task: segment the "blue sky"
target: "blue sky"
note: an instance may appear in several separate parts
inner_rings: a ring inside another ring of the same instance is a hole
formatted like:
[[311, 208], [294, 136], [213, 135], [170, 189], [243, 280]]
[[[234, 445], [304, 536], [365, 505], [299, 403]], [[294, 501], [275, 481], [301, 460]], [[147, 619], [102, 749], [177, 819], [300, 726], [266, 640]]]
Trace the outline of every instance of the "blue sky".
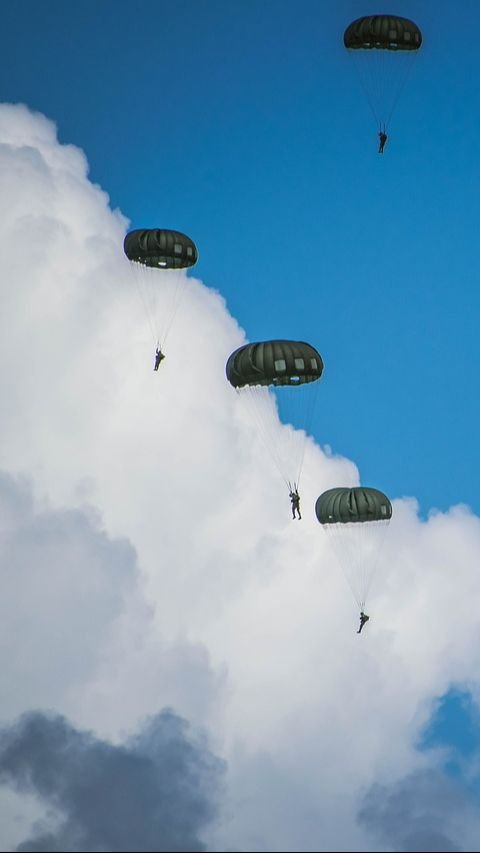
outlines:
[[[478, 40], [480, 8], [476, 0], [395, 3], [395, 12], [417, 20], [425, 40], [394, 116], [384, 157], [378, 157], [375, 123], [341, 38], [346, 24], [367, 11], [362, 1], [180, 0], [174, 4], [152, 1], [29, 2], [2, 7], [3, 42], [0, 54], [0, 102], [24, 104], [57, 123], [59, 140], [85, 151], [91, 178], [135, 227], [162, 227], [183, 230], [195, 240], [200, 256], [194, 275], [222, 296], [251, 341], [279, 337], [308, 340], [320, 350], [325, 363], [313, 429], [317, 442], [358, 465], [362, 481], [396, 498], [412, 496], [419, 500], [421, 518], [464, 502], [478, 514], [478, 343], [479, 92]], [[87, 498], [91, 470], [101, 484], [91, 498], [104, 518], [109, 540], [83, 508], [68, 523], [95, 542], [72, 570], [73, 589], [94, 552], [105, 576], [92, 645], [103, 650], [103, 631], [121, 610], [120, 593], [110, 601], [110, 569], [118, 571], [118, 535], [132, 540], [119, 583], [135, 587], [136, 554], [151, 583], [149, 591], [161, 616], [161, 664], [168, 704], [193, 721], [202, 700], [215, 710], [202, 721], [214, 728], [222, 701], [223, 651], [241, 702], [227, 720], [247, 719], [262, 684], [280, 691], [265, 701], [266, 717], [285, 700], [284, 658], [309, 684], [288, 712], [302, 734], [307, 714], [328, 715], [329, 672], [324, 673], [326, 694], [309, 693], [326, 664], [319, 650], [336, 641], [318, 634], [330, 614], [341, 636], [343, 598], [282, 580], [273, 597], [280, 627], [269, 670], [260, 653], [250, 684], [250, 648], [235, 649], [248, 616], [255, 653], [263, 647], [272, 573], [281, 561], [305, 571], [313, 557], [308, 538], [287, 541], [260, 466], [244, 451], [246, 484], [229, 459], [224, 430], [232, 413], [204, 415], [201, 401], [210, 394], [209, 382], [195, 398], [191, 421], [205, 435], [203, 475], [185, 479], [189, 454], [174, 486], [183, 499], [191, 490], [192, 514], [202, 502], [194, 488], [210, 476], [225, 486], [219, 506], [223, 545], [217, 543], [208, 513], [195, 521], [199, 542], [191, 559], [182, 520], [168, 516], [159, 532], [145, 521], [138, 494], [157, 506], [159, 480], [175, 459], [141, 457], [138, 476], [126, 434], [135, 427], [131, 448], [149, 447], [148, 418], [159, 414], [145, 402], [142, 374], [136, 412], [145, 405], [145, 425], [128, 421], [129, 409], [113, 403], [106, 379], [105, 410], [121, 436], [90, 457], [81, 446], [103, 447], [101, 416], [83, 412], [76, 461], [62, 427], [62, 405], [76, 387], [60, 378], [46, 440], [42, 431], [43, 404], [25, 378], [26, 422], [36, 424], [35, 451], [5, 440], [2, 452], [17, 471], [19, 457], [53, 501], [52, 514], [79, 501], [72, 484], [84, 475]], [[390, 553], [405, 571], [406, 597], [392, 572], [375, 650], [359, 662], [349, 647], [342, 647], [344, 666], [367, 673], [359, 705], [370, 715], [372, 694], [378, 701], [370, 723], [386, 739], [378, 755], [395, 753], [397, 732], [411, 739], [411, 720], [423, 716], [412, 742], [411, 780], [373, 790], [364, 812], [365, 826], [380, 832], [382, 820], [371, 818], [380, 802], [390, 834], [406, 791], [424, 790], [416, 758], [433, 757], [438, 773], [430, 787], [463, 784], [458, 814], [478, 797], [477, 766], [479, 752], [476, 518], [462, 513], [416, 527], [404, 506], [398, 508], [403, 527]], [[231, 331], [212, 297], [196, 294], [190, 324], [196, 353], [203, 335], [208, 366], [223, 376], [225, 362], [212, 358]], [[355, 690], [339, 659], [331, 664], [336, 737], [358, 743], [357, 721], [345, 726], [336, 709], [355, 701]], [[65, 328], [78, 330], [84, 372], [91, 374], [91, 352], [103, 360], [113, 339], [112, 372], [125, 340], [106, 323], [106, 344], [83, 340], [82, 317], [65, 319]], [[270, 520], [259, 520], [257, 548], [228, 535], [241, 529], [243, 502], [252, 480]], [[135, 692], [148, 694], [141, 711], [155, 712], [148, 679], [131, 689], [137, 659], [110, 690], [118, 707], [134, 705], [121, 730], [136, 721]], [[278, 789], [278, 773], [252, 749], [251, 766], [242, 755], [234, 778], [268, 779], [268, 792]], [[29, 509], [28, 523], [21, 518], [19, 542], [30, 524], [29, 545], [46, 519]], [[291, 601], [301, 610], [291, 646], [284, 628]], [[90, 207], [112, 236], [116, 226], [96, 198]], [[59, 710], [71, 717], [70, 669], [70, 660], [62, 677], [69, 697]], [[167, 573], [159, 579], [157, 537], [165, 544]], [[70, 566], [69, 536], [61, 537], [59, 564]], [[123, 495], [118, 457], [123, 452], [130, 494]], [[96, 399], [73, 366], [73, 376], [86, 401]], [[209, 470], [209, 440], [223, 448], [225, 471], [219, 453]], [[307, 719], [305, 739], [324, 746], [313, 723]], [[405, 768], [400, 746], [392, 761], [394, 780]], [[304, 796], [299, 786], [296, 828], [302, 832]], [[272, 825], [265, 844], [283, 831], [272, 806]], [[19, 485], [2, 485], [16, 512]], [[102, 703], [88, 682], [83, 707]], [[177, 439], [177, 411], [161, 423]], [[228, 597], [225, 592], [239, 565], [242, 582]], [[210, 621], [200, 592], [202, 585], [212, 593]], [[78, 597], [88, 611], [91, 596], [87, 580]], [[36, 706], [35, 698], [13, 706], [12, 714]], [[225, 565], [225, 590], [211, 564]], [[312, 842], [330, 843], [312, 823]], [[303, 771], [309, 760], [308, 747], [297, 755]], [[340, 753], [327, 765], [345, 772]], [[34, 593], [24, 619], [27, 623], [37, 606]], [[449, 647], [450, 616], [459, 628]], [[49, 446], [52, 471], [42, 479]], [[39, 723], [54, 733], [61, 721]], [[114, 416], [125, 413], [125, 433]], [[212, 377], [213, 401], [222, 400]], [[77, 725], [92, 726], [87, 712]], [[15, 383], [4, 380], [6, 399]], [[245, 826], [256, 824], [246, 808]], [[199, 456], [191, 430], [191, 454]], [[185, 588], [194, 590], [184, 609]], [[444, 826], [445, 845], [454, 833]], [[329, 610], [318, 618], [317, 603]], [[57, 360], [49, 374], [56, 383]], [[296, 850], [301, 835], [288, 841]], [[55, 516], [54, 530], [66, 524]]]
[[[480, 745], [480, 732], [478, 714], [468, 690], [451, 687], [447, 694], [441, 697], [435, 709], [427, 731], [424, 732], [420, 744], [420, 748], [426, 750], [447, 744], [462, 757], [475, 757]], [[453, 760], [450, 769], [454, 771], [459, 769]], [[447, 757], [452, 759], [452, 755]]]
[[398, 2], [396, 13], [415, 18], [423, 31], [424, 45], [394, 115], [385, 157], [376, 155], [376, 129], [357, 76], [342, 46], [344, 25], [365, 11], [362, 2], [197, 2], [162, 3], [86, 2], [70, 4], [52, 1], [5, 7], [0, 90], [3, 101], [24, 102], [57, 121], [61, 141], [78, 144], [87, 154], [92, 176], [136, 227], [174, 227], [191, 234], [199, 248], [198, 276], [221, 292], [251, 340], [284, 337], [311, 340], [323, 354], [326, 366], [314, 428], [316, 440], [357, 461], [363, 482], [381, 487], [391, 496], [416, 495], [423, 513], [464, 501], [478, 512], [477, 369], [479, 354], [477, 330], [478, 174], [478, 72], [476, 54], [480, 10], [475, 2], [436, 2], [434, 12], [418, 2]]

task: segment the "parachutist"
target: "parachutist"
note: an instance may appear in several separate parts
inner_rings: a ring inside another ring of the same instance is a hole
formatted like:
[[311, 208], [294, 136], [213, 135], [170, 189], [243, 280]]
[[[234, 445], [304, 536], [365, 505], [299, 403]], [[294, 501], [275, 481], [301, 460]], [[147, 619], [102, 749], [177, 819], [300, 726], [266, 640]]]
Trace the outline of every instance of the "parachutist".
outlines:
[[409, 55], [412, 59], [422, 46], [422, 34], [417, 24], [413, 21], [397, 15], [380, 15], [376, 14], [361, 17], [351, 22], [344, 31], [344, 46], [351, 55], [355, 54], [358, 65], [357, 70], [375, 120], [379, 125], [379, 130], [385, 134], [384, 142], [380, 144], [379, 153], [383, 153], [383, 147], [386, 141], [385, 122], [389, 123], [395, 110], [408, 75], [409, 63], [404, 62]]
[[[178, 310], [187, 280], [186, 276], [176, 277], [176, 285], [171, 280], [176, 295], [164, 304], [157, 299], [164, 289], [168, 290], [165, 270], [178, 270], [194, 266], [198, 258], [198, 251], [192, 239], [181, 232], [164, 229], [136, 229], [127, 233], [124, 240], [124, 252], [131, 264], [131, 279], [136, 288], [149, 324], [154, 344], [165, 343], [167, 335]], [[163, 356], [157, 348], [154, 371], [157, 371]]]
[[[249, 410], [256, 429], [259, 433], [289, 492], [295, 490], [300, 479], [307, 437], [315, 405], [317, 383], [323, 372], [323, 360], [317, 349], [307, 342], [281, 339], [252, 342], [237, 348], [228, 358], [225, 369], [228, 382], [237, 392], [245, 407]], [[277, 426], [276, 416], [272, 417], [272, 403], [283, 405], [283, 401], [293, 408], [291, 423], [300, 426], [300, 421], [304, 419], [303, 430], [295, 429], [287, 448]]]
[[159, 366], [161, 362], [165, 357], [160, 348], [156, 347], [154, 371], [158, 371]]
[[[377, 489], [364, 486], [350, 487], [337, 487], [323, 492], [316, 501], [315, 510], [318, 521], [331, 538], [332, 544], [355, 599], [361, 608], [365, 607], [368, 594], [380, 551], [381, 544], [393, 512], [392, 505], [387, 495]], [[360, 631], [368, 618], [362, 609], [360, 614], [361, 622]]]
[[380, 130], [378, 134], [379, 140], [379, 144], [378, 153], [383, 153], [385, 144], [388, 138], [387, 134], [384, 130]]
[[360, 626], [357, 632], [359, 635], [367, 621], [369, 621], [369, 616], [367, 615], [362, 611], [360, 613]]
[[291, 501], [292, 507], [292, 518], [295, 519], [296, 517], [295, 512], [298, 511], [298, 519], [301, 520], [300, 505], [300, 497], [297, 488], [295, 488], [295, 491], [290, 491], [289, 496]]

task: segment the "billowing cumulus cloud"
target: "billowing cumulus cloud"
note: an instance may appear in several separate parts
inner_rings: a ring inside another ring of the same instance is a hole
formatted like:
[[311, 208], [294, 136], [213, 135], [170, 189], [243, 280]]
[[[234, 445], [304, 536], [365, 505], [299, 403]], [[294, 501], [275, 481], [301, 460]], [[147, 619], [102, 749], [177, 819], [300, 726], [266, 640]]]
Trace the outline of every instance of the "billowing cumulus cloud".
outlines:
[[[0, 665], [2, 673], [2, 718], [11, 718], [30, 706], [63, 707], [81, 716], [82, 686], [104, 667], [113, 679], [124, 644], [146, 644], [154, 610], [143, 599], [135, 551], [127, 540], [108, 538], [98, 514], [90, 508], [55, 510], [35, 498], [29, 481], [0, 473], [0, 558], [2, 586], [0, 601]], [[33, 771], [45, 766], [45, 754], [53, 763], [57, 732], [61, 733], [65, 748], [91, 742], [60, 719], [51, 720], [38, 715], [3, 733], [4, 756], [22, 756], [25, 764], [3, 762], [3, 784], [13, 783], [24, 794], [21, 805], [4, 787], [0, 794], [0, 849], [9, 849], [25, 835], [25, 822], [43, 814], [42, 802], [56, 803], [58, 791], [43, 788], [41, 783], [23, 784], [21, 770], [27, 772], [30, 757]], [[171, 645], [154, 643], [147, 654], [144, 648], [142, 679], [133, 671], [129, 673], [129, 689], [134, 693], [137, 686], [144, 691], [139, 709], [170, 697], [181, 703], [186, 694], [193, 694], [198, 707], [211, 702], [216, 689], [205, 648], [185, 642]], [[86, 822], [93, 822], [89, 830], [76, 827], [75, 819], [67, 820], [59, 836], [49, 834], [28, 844], [27, 849], [95, 849], [96, 842], [86, 837], [100, 825], [89, 812], [99, 791], [84, 805]], [[162, 714], [141, 735], [142, 748], [158, 739], [159, 745], [170, 730], [172, 743], [179, 741], [186, 727], [174, 714]], [[61, 809], [74, 810], [75, 792], [79, 790], [72, 782]], [[139, 815], [130, 823], [140, 845], [147, 836], [138, 834]], [[169, 830], [166, 826], [160, 840], [171, 850]], [[131, 764], [126, 761], [122, 785], [127, 786]], [[103, 696], [109, 685], [103, 680], [96, 697]], [[96, 722], [102, 728], [101, 700]], [[66, 769], [66, 775], [76, 775], [73, 764]], [[31, 749], [33, 742], [43, 748], [38, 754]], [[181, 817], [188, 828], [190, 810]], [[195, 803], [185, 799], [179, 810]], [[58, 783], [64, 786], [64, 774], [58, 774]], [[69, 846], [76, 837], [79, 847]], [[157, 759], [165, 763], [167, 753]], [[110, 823], [119, 816], [111, 813]], [[181, 688], [183, 681], [192, 686]], [[113, 661], [113, 647], [118, 659]], [[132, 772], [130, 784], [136, 783]]]
[[63, 717], [33, 713], [23, 716], [17, 725], [0, 731], [0, 781], [27, 792], [33, 791], [51, 807], [53, 813], [33, 835], [18, 846], [17, 850], [40, 851], [200, 851], [205, 849], [200, 833], [215, 814], [216, 799], [220, 791], [223, 764], [210, 753], [204, 740], [190, 731], [187, 723], [171, 711], [163, 711], [151, 719], [139, 732], [124, 743], [115, 745], [99, 739], [94, 734], [73, 728]]
[[[5, 413], [0, 422], [0, 469], [6, 472], [10, 564], [22, 566], [17, 575], [2, 560], [2, 577], [10, 598], [32, 583], [32, 598], [24, 601], [23, 664], [7, 664], [20, 673], [14, 699], [3, 707], [5, 725], [20, 712], [43, 706], [65, 714], [73, 726], [119, 742], [148, 715], [166, 706], [210, 731], [213, 752], [227, 761], [226, 796], [221, 818], [204, 827], [210, 849], [277, 850], [375, 850], [383, 843], [371, 821], [357, 819], [366, 793], [377, 783], [389, 792], [401, 780], [435, 769], [434, 756], [415, 747], [436, 700], [454, 683], [468, 681], [474, 694], [480, 663], [479, 594], [480, 520], [462, 505], [420, 521], [414, 499], [394, 495], [394, 512], [369, 604], [370, 622], [360, 638], [356, 634], [358, 611], [325, 535], [314, 517], [314, 500], [323, 489], [360, 481], [355, 464], [307, 442], [302, 486], [302, 522], [291, 522], [288, 496], [255, 427], [224, 377], [225, 358], [246, 339], [220, 294], [191, 276], [169, 337], [165, 360], [154, 374], [149, 324], [121, 247], [128, 221], [110, 208], [107, 195], [89, 181], [85, 156], [73, 146], [59, 145], [53, 123], [21, 106], [0, 107], [0, 224], [6, 248], [0, 259], [0, 386]], [[454, 845], [459, 837], [427, 809], [421, 832], [441, 834]], [[46, 565], [48, 549], [53, 547], [47, 593], [34, 564]], [[165, 291], [186, 272], [164, 272]], [[41, 525], [56, 524], [49, 541]], [[54, 613], [56, 643], [47, 629]], [[28, 478], [33, 495], [27, 495], [20, 478]], [[54, 645], [53, 670], [44, 665]], [[22, 492], [34, 509], [21, 509]], [[62, 619], [54, 610], [54, 601], [62, 601]], [[284, 427], [275, 426], [272, 441]]]

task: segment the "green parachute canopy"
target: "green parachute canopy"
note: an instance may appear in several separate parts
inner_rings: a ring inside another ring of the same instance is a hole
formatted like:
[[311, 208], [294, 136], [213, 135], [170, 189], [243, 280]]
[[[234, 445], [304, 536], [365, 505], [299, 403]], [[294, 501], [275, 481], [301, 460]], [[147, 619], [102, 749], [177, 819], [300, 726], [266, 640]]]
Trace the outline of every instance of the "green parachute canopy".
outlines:
[[393, 15], [372, 15], [359, 18], [348, 25], [344, 33], [344, 45], [353, 59], [359, 79], [378, 127], [385, 132], [395, 110], [411, 69], [412, 63], [422, 44], [422, 34], [417, 24], [409, 19]]
[[392, 506], [390, 501], [384, 493], [374, 488], [360, 487], [352, 488], [333, 488], [323, 493], [317, 500], [315, 509], [318, 521], [322, 524], [340, 524], [387, 520], [392, 517]]
[[124, 253], [131, 262], [131, 279], [136, 288], [145, 312], [153, 340], [163, 350], [185, 291], [187, 280], [186, 275], [171, 272], [194, 266], [198, 258], [197, 249], [192, 239], [181, 232], [164, 229], [138, 229], [128, 232], [124, 240]]
[[355, 599], [360, 609], [364, 610], [366, 601], [377, 566], [384, 537], [392, 515], [392, 506], [388, 497], [377, 489], [360, 486], [352, 488], [335, 488], [327, 490], [318, 497], [315, 508], [317, 518], [327, 535]]
[[[289, 490], [298, 486], [302, 469], [308, 432], [312, 423], [316, 400], [318, 383], [323, 371], [323, 361], [317, 349], [306, 342], [280, 339], [247, 344], [234, 351], [226, 362], [226, 376], [240, 398]], [[279, 425], [279, 419], [285, 422]]]
[[193, 240], [181, 232], [163, 229], [138, 229], [127, 233], [124, 242], [124, 251], [129, 260], [137, 262], [149, 267], [159, 267], [169, 269], [178, 269], [194, 266], [198, 259], [198, 252]]
[[285, 340], [274, 340], [263, 342], [251, 343], [243, 346], [232, 353], [227, 361], [226, 370], [227, 378], [234, 388], [241, 388], [247, 386], [263, 386], [270, 385], [277, 386], [306, 384], [317, 380], [321, 377], [323, 370], [323, 361], [318, 351], [308, 343]]
[[344, 32], [344, 46], [349, 49], [367, 49], [402, 50], [410, 51], [419, 49], [422, 43], [422, 35], [419, 28], [413, 21], [399, 16], [387, 15], [373, 15], [359, 18], [352, 22]]

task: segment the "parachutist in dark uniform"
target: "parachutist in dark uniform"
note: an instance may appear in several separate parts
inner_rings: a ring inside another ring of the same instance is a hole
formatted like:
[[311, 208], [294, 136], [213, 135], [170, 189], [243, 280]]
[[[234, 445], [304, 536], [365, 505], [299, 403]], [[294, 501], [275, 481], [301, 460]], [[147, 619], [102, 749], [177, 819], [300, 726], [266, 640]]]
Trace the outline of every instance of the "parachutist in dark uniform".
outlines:
[[368, 620], [369, 622], [369, 616], [367, 615], [362, 611], [360, 613], [360, 626], [358, 631], [356, 632], [359, 634], [361, 633], [362, 629], [366, 623]]
[[388, 138], [386, 133], [385, 130], [380, 130], [378, 134], [379, 140], [379, 144], [378, 153], [383, 153], [385, 144]]
[[296, 488], [295, 491], [290, 491], [289, 498], [290, 496], [292, 507], [292, 516], [294, 520], [296, 517], [295, 513], [298, 512], [298, 519], [301, 520], [300, 505], [300, 497]]
[[159, 366], [161, 362], [165, 357], [160, 348], [156, 348], [155, 360], [154, 371], [158, 371]]

